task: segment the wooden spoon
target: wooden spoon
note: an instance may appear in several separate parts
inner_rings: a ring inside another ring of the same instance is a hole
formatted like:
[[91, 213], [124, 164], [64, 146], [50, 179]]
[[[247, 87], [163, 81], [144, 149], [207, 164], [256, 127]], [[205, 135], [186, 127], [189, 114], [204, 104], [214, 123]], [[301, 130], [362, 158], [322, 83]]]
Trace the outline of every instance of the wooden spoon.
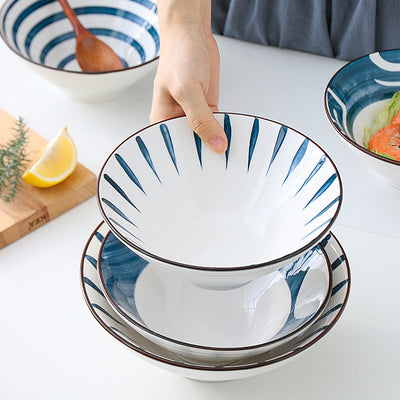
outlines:
[[124, 65], [116, 53], [106, 44], [95, 36], [82, 26], [73, 10], [66, 0], [58, 0], [66, 16], [69, 20], [74, 30], [76, 38], [76, 52], [75, 57], [82, 70], [88, 72], [97, 72], [123, 69]]

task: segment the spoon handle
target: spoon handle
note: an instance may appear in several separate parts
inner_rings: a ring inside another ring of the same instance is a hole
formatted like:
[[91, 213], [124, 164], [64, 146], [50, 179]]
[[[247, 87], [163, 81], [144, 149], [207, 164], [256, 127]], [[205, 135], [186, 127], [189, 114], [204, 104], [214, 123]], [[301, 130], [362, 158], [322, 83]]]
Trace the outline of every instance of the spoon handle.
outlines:
[[69, 4], [67, 0], [58, 0], [59, 3], [63, 9], [64, 13], [70, 22], [75, 32], [76, 37], [80, 34], [87, 33], [87, 29], [83, 27], [83, 26], [78, 19], [75, 12]]

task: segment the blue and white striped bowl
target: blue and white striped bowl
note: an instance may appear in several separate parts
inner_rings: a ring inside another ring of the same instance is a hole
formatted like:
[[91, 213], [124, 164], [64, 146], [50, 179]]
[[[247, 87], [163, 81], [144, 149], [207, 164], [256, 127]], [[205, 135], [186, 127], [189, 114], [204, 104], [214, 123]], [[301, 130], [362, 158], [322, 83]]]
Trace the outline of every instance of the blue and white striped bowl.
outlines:
[[109, 303], [122, 318], [143, 336], [187, 360], [203, 360], [224, 362], [236, 360], [269, 351], [297, 337], [319, 317], [323, 311], [331, 291], [331, 272], [328, 258], [322, 246], [316, 246], [300, 258], [277, 271], [261, 277], [243, 287], [227, 291], [212, 291], [194, 286], [189, 281], [182, 279], [147, 262], [130, 250], [109, 231], [105, 236], [99, 252], [97, 266], [102, 291]]
[[95, 35], [105, 42], [118, 54], [125, 66], [124, 70], [105, 72], [82, 72], [75, 58], [75, 36], [71, 25], [65, 16], [57, 0], [5, 0], [0, 11], [0, 32], [1, 36], [10, 49], [39, 74], [68, 93], [73, 98], [80, 101], [101, 101], [115, 97], [149, 72], [155, 68], [159, 53], [159, 33], [156, 0], [71, 0], [70, 3], [82, 24]]
[[349, 297], [351, 281], [350, 270], [347, 257], [337, 239], [330, 232], [320, 244], [328, 256], [329, 264], [332, 274], [332, 289], [329, 295], [327, 304], [322, 314], [303, 332], [293, 340], [274, 349], [252, 357], [243, 358], [233, 362], [221, 362], [217, 360], [199, 361], [184, 361], [179, 355], [169, 351], [144, 337], [123, 320], [120, 316], [110, 305], [102, 291], [97, 269], [99, 249], [108, 231], [106, 224], [102, 223], [95, 230], [89, 239], [82, 254], [80, 275], [84, 298], [89, 309], [95, 319], [107, 332], [126, 348], [133, 351], [135, 355], [166, 371], [188, 378], [205, 381], [226, 381], [247, 378], [268, 372], [297, 358], [331, 331], [340, 318], [346, 306]]
[[100, 210], [111, 231], [124, 243], [140, 256], [193, 280], [200, 286], [222, 289], [234, 287], [278, 269], [303, 255], [328, 233], [339, 211], [342, 199], [341, 181], [336, 167], [324, 151], [306, 136], [279, 123], [250, 115], [217, 113], [216, 117], [224, 127], [229, 143], [226, 154], [218, 155], [205, 146], [192, 131], [185, 117], [180, 117], [149, 126], [128, 138], [113, 151], [106, 161], [99, 175], [97, 195]]
[[396, 92], [400, 90], [400, 49], [394, 49], [370, 54], [350, 62], [336, 72], [328, 84], [325, 93], [325, 110], [328, 118], [335, 130], [347, 145], [388, 183], [395, 187], [400, 188], [400, 162], [376, 154], [366, 149], [364, 145], [364, 126], [370, 126], [377, 113], [392, 96]]

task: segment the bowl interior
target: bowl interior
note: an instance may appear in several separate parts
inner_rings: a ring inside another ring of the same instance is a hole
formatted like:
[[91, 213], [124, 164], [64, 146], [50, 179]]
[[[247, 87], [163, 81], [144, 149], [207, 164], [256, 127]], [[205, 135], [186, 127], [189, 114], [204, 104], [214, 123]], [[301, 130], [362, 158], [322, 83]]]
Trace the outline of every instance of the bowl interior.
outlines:
[[108, 230], [107, 224], [101, 223], [89, 238], [82, 255], [80, 276], [83, 293], [86, 303], [93, 316], [102, 327], [113, 337], [136, 354], [161, 367], [184, 376], [200, 379], [211, 380], [223, 380], [241, 378], [246, 370], [250, 376], [269, 370], [269, 367], [291, 359], [311, 346], [327, 334], [340, 318], [347, 303], [350, 289], [350, 272], [347, 258], [336, 238], [330, 234], [321, 244], [328, 256], [332, 275], [332, 289], [324, 312], [307, 330], [299, 335], [296, 339], [261, 354], [227, 363], [215, 359], [204, 361], [184, 361], [180, 356], [161, 347], [144, 337], [125, 322], [106, 300], [100, 285], [97, 268], [97, 260], [100, 246]]
[[337, 130], [349, 140], [364, 148], [364, 126], [370, 126], [377, 113], [382, 107], [400, 88], [400, 50], [396, 49], [373, 53], [348, 63], [334, 75], [327, 87], [325, 95], [325, 106], [329, 119]]
[[209, 290], [197, 287], [189, 281], [145, 261], [130, 250], [110, 232], [105, 238], [99, 253], [98, 269], [103, 291], [110, 303], [128, 322], [157, 336], [190, 345], [220, 348], [242, 348], [276, 342], [281, 338], [291, 335], [312, 321], [324, 305], [330, 289], [330, 274], [327, 258], [319, 246], [308, 252], [297, 260], [274, 272], [261, 277], [242, 287], [227, 291]]
[[220, 113], [215, 115], [224, 127], [229, 139], [229, 147], [224, 155], [215, 154], [192, 132], [186, 118], [178, 118], [148, 127], [127, 139], [108, 158], [99, 176], [97, 196], [101, 212], [113, 232], [130, 247], [142, 255], [191, 266], [226, 268], [271, 262], [308, 248], [326, 233], [337, 214], [341, 203], [341, 183], [335, 166], [322, 149], [302, 134], [278, 123], [248, 115]]
[[[71, 25], [65, 16], [58, 2], [54, 0], [43, 1], [29, 0], [8, 0], [3, 4], [0, 15], [1, 25], [0, 29], [1, 35], [12, 50], [31, 61], [53, 68], [71, 71], [82, 71], [75, 59], [75, 36]], [[137, 66], [152, 60], [158, 56], [159, 46], [158, 17], [156, 7], [156, 1], [150, 0], [143, 1], [137, 0], [116, 0], [111, 2], [107, 0], [71, 0], [70, 2], [83, 26], [106, 43], [116, 52], [123, 62], [126, 68]]]

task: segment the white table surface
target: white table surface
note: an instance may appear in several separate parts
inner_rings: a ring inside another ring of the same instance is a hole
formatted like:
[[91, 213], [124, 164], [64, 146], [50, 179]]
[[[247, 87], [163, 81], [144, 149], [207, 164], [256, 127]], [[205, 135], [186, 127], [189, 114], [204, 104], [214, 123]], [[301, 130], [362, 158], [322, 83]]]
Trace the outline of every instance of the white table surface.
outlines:
[[[0, 399], [193, 399], [352, 399], [400, 399], [400, 292], [399, 288], [400, 276], [400, 191], [386, 185], [338, 139], [325, 116], [323, 98], [325, 87], [331, 77], [344, 63], [340, 61], [287, 50], [266, 47], [218, 37], [221, 55], [221, 83], [220, 110], [244, 112], [277, 120], [299, 130], [317, 141], [331, 156], [339, 169], [344, 184], [344, 199], [341, 212], [332, 230], [343, 246], [349, 259], [352, 276], [350, 299], [344, 314], [332, 331], [299, 358], [271, 372], [250, 379], [221, 383], [205, 383], [188, 380], [164, 371], [137, 357], [108, 334], [92, 317], [83, 299], [79, 281], [79, 265], [83, 248], [91, 232], [101, 220], [94, 197], [0, 251], [0, 293], [1, 315], [0, 340]], [[23, 116], [33, 130], [50, 140], [65, 123], [77, 145], [80, 162], [97, 173], [108, 154], [128, 135], [147, 125], [151, 103], [152, 75], [148, 76], [117, 100], [100, 104], [83, 104], [72, 101], [57, 89], [30, 72], [1, 41], [0, 46], [0, 107], [14, 116]]]

